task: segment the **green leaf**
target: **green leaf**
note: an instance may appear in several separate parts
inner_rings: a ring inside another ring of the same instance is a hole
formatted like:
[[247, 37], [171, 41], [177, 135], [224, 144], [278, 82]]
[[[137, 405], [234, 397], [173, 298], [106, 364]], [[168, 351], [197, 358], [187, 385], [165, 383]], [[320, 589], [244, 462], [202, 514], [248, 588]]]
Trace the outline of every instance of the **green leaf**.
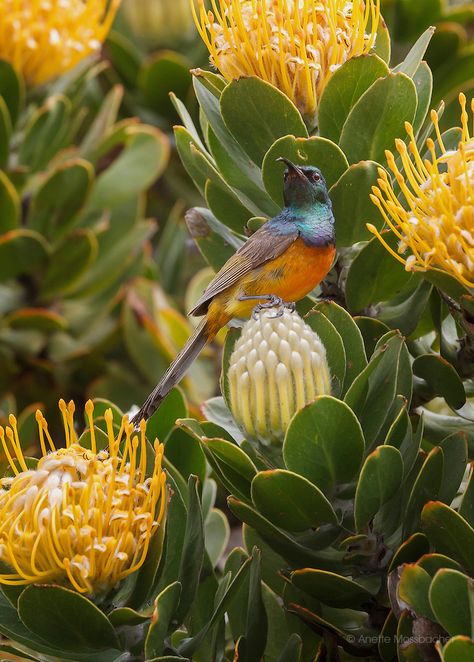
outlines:
[[423, 59], [429, 44], [435, 32], [435, 27], [429, 27], [417, 40], [402, 63], [395, 67], [393, 71], [403, 73], [413, 79]]
[[198, 493], [197, 477], [190, 475], [188, 482], [188, 507], [186, 523], [186, 529], [183, 543], [179, 575], [179, 581], [182, 587], [181, 595], [176, 613], [176, 620], [181, 624], [189, 611], [197, 594], [199, 579], [204, 557], [204, 538], [202, 514]]
[[331, 376], [331, 390], [334, 395], [338, 395], [341, 393], [345, 378], [347, 364], [344, 346], [341, 336], [332, 323], [327, 317], [317, 310], [312, 309], [305, 317], [305, 321], [320, 338], [326, 350], [326, 354]]
[[241, 233], [243, 232], [247, 222], [253, 213], [247, 209], [232, 192], [227, 185], [219, 181], [207, 180], [204, 190], [206, 201], [213, 214], [223, 223], [232, 230]]
[[460, 563], [470, 574], [474, 574], [474, 529], [456, 512], [441, 502], [431, 501], [424, 506], [421, 517], [423, 528], [431, 543], [437, 551], [447, 555]]
[[444, 457], [444, 466], [443, 477], [438, 499], [449, 506], [457, 494], [465, 473], [468, 459], [466, 435], [462, 433], [455, 433], [446, 437], [440, 444]]
[[363, 532], [373, 517], [384, 503], [388, 501], [399, 489], [403, 478], [403, 460], [398, 450], [390, 446], [378, 446], [367, 458], [362, 468], [356, 491], [355, 499], [354, 514], [357, 531]]
[[474, 588], [472, 579], [459, 571], [451, 569], [441, 569], [436, 574], [431, 584], [429, 595], [430, 602], [436, 619], [451, 636], [462, 635], [473, 637], [473, 628]]
[[440, 569], [451, 569], [461, 571], [461, 566], [454, 560], [444, 555], [435, 553], [427, 553], [418, 560], [417, 564], [429, 573], [433, 578]]
[[195, 651], [199, 648], [208, 633], [223, 616], [229, 605], [245, 579], [249, 570], [250, 562], [250, 558], [243, 564], [233, 579], [227, 590], [216, 607], [210, 619], [198, 634], [191, 638], [183, 640], [178, 649], [179, 653], [183, 655], [193, 655]]
[[[28, 227], [44, 235], [54, 243], [58, 242], [73, 225], [78, 213], [85, 203], [91, 187], [94, 176], [94, 172], [90, 163], [79, 159], [60, 164], [57, 168], [50, 172], [32, 198], [31, 205], [28, 215]], [[75, 242], [71, 242], [72, 249]]]
[[383, 227], [384, 221], [380, 213], [370, 199], [372, 187], [377, 185], [379, 164], [372, 161], [363, 161], [355, 165], [351, 165], [337, 182], [330, 190], [330, 196], [333, 203], [334, 214], [336, 221], [336, 241], [338, 247], [349, 247], [358, 242], [368, 240], [373, 237], [365, 225], [369, 221], [379, 229]]
[[167, 528], [172, 531], [172, 535], [165, 536], [164, 547], [157, 575], [158, 580], [153, 588], [153, 591], [155, 595], [164, 589], [179, 578], [180, 568], [187, 522], [187, 514], [186, 507], [177, 484], [172, 477], [168, 476], [166, 481], [170, 487], [167, 509], [166, 524]]
[[342, 392], [345, 393], [352, 383], [355, 378], [367, 365], [367, 361], [362, 334], [353, 319], [347, 311], [333, 301], [322, 301], [316, 306], [316, 310], [324, 314], [335, 327], [340, 335], [344, 345], [346, 357], [346, 370], [344, 383]]
[[398, 73], [377, 80], [360, 98], [352, 109], [344, 125], [339, 143], [350, 163], [356, 163], [365, 159], [369, 159], [384, 163], [386, 149], [393, 149], [395, 140], [405, 134], [404, 125], [406, 121], [413, 122], [417, 106], [416, 88], [412, 80], [404, 74]]
[[71, 101], [65, 97], [58, 95], [48, 97], [47, 102], [31, 116], [21, 143], [18, 156], [19, 164], [35, 172], [45, 167], [54, 155], [65, 145], [70, 127]]
[[147, 437], [152, 443], [155, 438], [163, 442], [174, 428], [178, 419], [187, 418], [188, 412], [186, 402], [184, 395], [180, 388], [175, 387], [169, 392], [160, 405], [159, 409], [147, 420]]
[[167, 438], [165, 446], [165, 453], [167, 458], [177, 469], [187, 482], [192, 473], [199, 478], [201, 485], [204, 483], [207, 468], [205, 457], [198, 440], [194, 436], [190, 436], [186, 431], [180, 428], [175, 428]]
[[96, 235], [89, 229], [78, 229], [69, 235], [57, 248], [51, 257], [50, 264], [44, 276], [41, 289], [41, 296], [48, 299], [59, 294], [63, 294], [73, 291], [96, 258], [98, 253], [98, 245]]
[[389, 330], [387, 326], [379, 320], [375, 318], [360, 316], [356, 316], [354, 320], [358, 327], [362, 335], [367, 356], [371, 357], [380, 338], [386, 334]]
[[243, 637], [239, 639], [238, 648], [238, 655], [242, 662], [260, 662], [264, 653], [267, 641], [268, 623], [267, 615], [262, 596], [262, 592], [263, 586], [261, 582], [261, 552], [255, 547], [252, 552], [252, 558], [250, 566], [247, 614], [245, 633]]
[[205, 534], [205, 547], [210, 559], [212, 566], [215, 567], [218, 563], [225, 551], [230, 537], [230, 529], [228, 521], [222, 511], [213, 508], [210, 512], [205, 522], [204, 528]]
[[443, 397], [453, 409], [459, 409], [466, 403], [466, 396], [462, 381], [451, 364], [440, 356], [433, 354], [425, 354], [416, 357], [413, 363], [413, 371], [414, 375], [425, 380], [432, 390], [434, 395]]
[[295, 633], [292, 633], [286, 644], [282, 650], [277, 662], [300, 662], [303, 645], [302, 641], [299, 635]]
[[449, 640], [443, 649], [443, 662], [471, 662], [474, 656], [474, 641], [468, 637], [458, 636]]
[[337, 143], [340, 138], [343, 127], [351, 110], [359, 99], [372, 85], [377, 79], [387, 76], [389, 72], [388, 66], [381, 58], [374, 54], [370, 54], [350, 59], [335, 71], [325, 88], [319, 104], [318, 114], [320, 134], [325, 137]]
[[0, 167], [5, 168], [7, 164], [9, 155], [9, 146], [12, 129], [11, 121], [9, 112], [3, 97], [0, 96]]
[[311, 528], [317, 528], [323, 524], [331, 523], [336, 524], [337, 518], [329, 502], [321, 490], [305, 478], [295, 473], [280, 469], [259, 472], [252, 481], [252, 500], [259, 511], [275, 525], [289, 531], [304, 531]]
[[305, 568], [292, 573], [290, 579], [292, 583], [306, 593], [308, 593], [322, 602], [332, 607], [345, 608], [357, 608], [362, 606], [372, 600], [372, 594], [365, 588], [356, 582], [348, 578], [334, 573], [316, 569]]
[[217, 468], [222, 475], [229, 486], [231, 491], [235, 491], [237, 495], [248, 499], [250, 496], [250, 484], [256, 474], [256, 469], [254, 464], [244, 452], [237, 445], [222, 439], [211, 439], [203, 438], [203, 448], [207, 453], [217, 464]]
[[413, 78], [413, 81], [416, 87], [417, 92], [418, 104], [413, 124], [415, 135], [420, 131], [425, 121], [430, 108], [433, 88], [433, 75], [430, 68], [426, 62], [421, 62]]
[[165, 588], [157, 597], [154, 604], [154, 610], [152, 620], [145, 642], [145, 656], [148, 659], [161, 655], [164, 651], [165, 647], [165, 639], [168, 635], [173, 617], [178, 605], [181, 593], [181, 583], [175, 582]]
[[114, 627], [117, 628], [123, 626], [134, 626], [143, 624], [150, 620], [151, 610], [146, 611], [141, 613], [129, 607], [114, 608], [108, 615], [108, 618]]
[[283, 173], [286, 168], [285, 164], [277, 162], [277, 158], [284, 157], [298, 165], [307, 166], [311, 165], [320, 167], [325, 178], [328, 188], [334, 185], [347, 169], [349, 164], [342, 150], [333, 142], [322, 137], [298, 138], [291, 136], [286, 136], [279, 139], [273, 144], [265, 155], [262, 168], [263, 181], [266, 189], [273, 199], [280, 207], [284, 207], [283, 192]]
[[46, 586], [32, 585], [25, 588], [18, 601], [18, 612], [23, 623], [35, 634], [43, 638], [53, 646], [69, 651], [88, 649], [120, 648], [118, 639], [114, 629], [107, 617], [88, 599], [71, 590], [57, 586]]
[[7, 232], [0, 236], [0, 281], [8, 280], [18, 275], [32, 271], [45, 261], [50, 251], [48, 244], [40, 234], [26, 229], [17, 229]]
[[84, 136], [79, 148], [79, 154], [86, 157], [93, 155], [99, 144], [101, 145], [106, 137], [110, 138], [111, 132], [113, 136], [114, 125], [123, 100], [124, 90], [121, 85], [115, 85], [108, 93], [101, 103], [101, 107]]
[[[412, 273], [406, 271], [403, 265], [394, 259], [375, 236], [358, 254], [352, 262], [347, 275], [346, 288], [346, 301], [351, 312], [360, 312], [372, 304], [388, 300], [400, 293], [413, 277]], [[386, 233], [384, 238], [391, 246], [396, 248], [398, 240], [394, 233]], [[360, 287], [360, 283], [364, 283], [364, 287]]]
[[216, 94], [208, 90], [203, 82], [204, 73], [206, 77], [210, 72], [200, 72], [199, 70], [199, 77], [195, 74], [193, 83], [196, 95], [210, 125], [208, 132], [208, 142], [219, 171], [228, 184], [244, 194], [255, 206], [255, 214], [264, 214], [272, 216], [278, 213], [279, 209], [264, 190], [260, 168], [256, 166], [229, 131], [225, 124], [221, 114], [220, 103], [220, 91]]
[[410, 564], [403, 568], [397, 590], [399, 598], [408, 604], [415, 613], [418, 618], [423, 617], [434, 621], [436, 620], [431, 607], [429, 597], [428, 597], [431, 581], [430, 575], [420, 567], [414, 564]]
[[[19, 196], [15, 188], [5, 173], [0, 170], [0, 235], [14, 229], [18, 228], [20, 220], [20, 201]], [[0, 62], [0, 70], [1, 68], [1, 60]]]
[[231, 82], [224, 90], [221, 97], [221, 108], [222, 116], [227, 127], [237, 141], [257, 165], [261, 164], [266, 153], [276, 140], [284, 136], [291, 135], [298, 137], [307, 137], [307, 131], [300, 114], [289, 98], [276, 88], [260, 79], [254, 77], [250, 77]]
[[[334, 553], [334, 560], [325, 558], [319, 555], [311, 549], [304, 546], [282, 531], [271, 522], [246, 503], [238, 500], [231, 496], [227, 500], [229, 508], [234, 515], [243, 522], [256, 530], [275, 552], [291, 563], [311, 566], [315, 564], [322, 569], [335, 570], [338, 566], [338, 554]], [[344, 554], [340, 554], [339, 562]]]
[[428, 539], [424, 534], [417, 532], [409, 537], [395, 552], [390, 563], [389, 572], [401, 565], [405, 563], [413, 563], [419, 560], [424, 555], [428, 554], [430, 547]]
[[396, 396], [401, 399], [402, 405], [399, 414], [393, 422], [388, 431], [385, 439], [384, 444], [396, 447], [400, 452], [403, 458], [405, 475], [408, 475], [417, 457], [421, 440], [423, 424], [420, 421], [420, 434], [413, 435], [412, 423], [408, 415], [408, 404], [402, 396]]
[[10, 63], [4, 60], [0, 60], [0, 95], [3, 99], [8, 109], [10, 115], [11, 123], [14, 126], [17, 120], [24, 101], [25, 90], [23, 81]]
[[444, 456], [441, 448], [436, 447], [428, 454], [416, 479], [410, 494], [404, 515], [404, 523], [403, 527], [404, 535], [410, 534], [419, 528], [422, 508], [427, 502], [438, 498], [440, 493], [443, 476], [444, 462]]
[[177, 52], [169, 51], [162, 51], [152, 55], [150, 59], [145, 63], [141, 70], [139, 80], [139, 87], [143, 94], [145, 105], [162, 116], [174, 118], [175, 114], [172, 102], [169, 97], [171, 91], [180, 98], [185, 98], [191, 85], [190, 63], [187, 58]]
[[361, 424], [366, 441], [366, 447], [370, 448], [375, 441], [389, 415], [396, 396], [400, 391], [398, 381], [400, 360], [404, 346], [403, 338], [395, 332], [391, 332], [395, 334], [387, 338], [380, 346], [363, 372], [356, 378], [345, 396], [345, 401], [355, 413]]
[[459, 509], [459, 513], [470, 525], [474, 527], [474, 466], [471, 465], [467, 487], [465, 489]]
[[103, 172], [97, 178], [90, 197], [89, 206], [93, 209], [100, 209], [117, 206], [126, 200], [149, 188], [162, 173], [168, 161], [170, 148], [168, 140], [164, 134], [154, 127], [139, 124], [128, 127], [126, 133], [126, 143], [124, 149], [111, 165]]
[[345, 403], [330, 396], [321, 396], [294, 416], [287, 431], [283, 448], [283, 455], [287, 468], [305, 477], [327, 494], [332, 492], [337, 484], [348, 483], [357, 475], [364, 454], [365, 444], [361, 427], [355, 415]]

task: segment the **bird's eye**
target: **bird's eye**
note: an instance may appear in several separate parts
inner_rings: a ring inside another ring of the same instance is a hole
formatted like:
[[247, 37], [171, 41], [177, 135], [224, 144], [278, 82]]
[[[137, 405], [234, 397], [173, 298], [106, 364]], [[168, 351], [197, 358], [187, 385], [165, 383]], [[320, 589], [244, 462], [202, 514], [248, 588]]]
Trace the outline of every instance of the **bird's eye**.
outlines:
[[313, 173], [312, 178], [313, 181], [316, 182], [320, 182], [321, 180], [321, 176], [317, 173]]
[[288, 178], [289, 172], [287, 171], [289, 170], [285, 171], [284, 176], [284, 180], [285, 182]]

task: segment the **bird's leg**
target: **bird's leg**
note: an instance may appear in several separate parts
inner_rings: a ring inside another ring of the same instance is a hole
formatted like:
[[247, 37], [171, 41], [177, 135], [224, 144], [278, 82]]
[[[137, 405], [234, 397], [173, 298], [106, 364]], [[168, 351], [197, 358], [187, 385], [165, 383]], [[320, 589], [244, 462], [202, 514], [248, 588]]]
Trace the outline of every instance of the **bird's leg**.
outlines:
[[282, 298], [272, 294], [268, 294], [266, 295], [242, 295], [237, 298], [241, 301], [252, 300], [264, 300], [266, 303], [260, 303], [255, 306], [252, 312], [252, 317], [256, 319], [259, 312], [262, 310], [278, 307], [279, 311], [271, 318], [277, 318], [282, 316], [285, 308], [288, 308], [292, 313], [295, 309], [295, 302], [284, 302]]

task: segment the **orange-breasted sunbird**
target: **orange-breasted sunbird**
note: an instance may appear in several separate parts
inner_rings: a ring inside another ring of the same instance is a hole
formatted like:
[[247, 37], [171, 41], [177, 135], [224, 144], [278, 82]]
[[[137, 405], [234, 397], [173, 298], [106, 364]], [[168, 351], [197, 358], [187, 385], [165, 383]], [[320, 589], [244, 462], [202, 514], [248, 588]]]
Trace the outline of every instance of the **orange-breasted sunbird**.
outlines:
[[153, 414], [169, 391], [177, 384], [205, 345], [213, 339], [221, 328], [234, 318], [249, 318], [254, 307], [269, 307], [278, 303], [298, 301], [312, 291], [325, 277], [331, 268], [335, 254], [335, 224], [332, 207], [325, 180], [320, 170], [315, 167], [297, 166], [287, 159], [280, 159], [288, 165], [284, 175], [284, 209], [255, 232], [221, 268], [189, 314], [203, 317], [201, 322], [132, 421], [136, 425]]

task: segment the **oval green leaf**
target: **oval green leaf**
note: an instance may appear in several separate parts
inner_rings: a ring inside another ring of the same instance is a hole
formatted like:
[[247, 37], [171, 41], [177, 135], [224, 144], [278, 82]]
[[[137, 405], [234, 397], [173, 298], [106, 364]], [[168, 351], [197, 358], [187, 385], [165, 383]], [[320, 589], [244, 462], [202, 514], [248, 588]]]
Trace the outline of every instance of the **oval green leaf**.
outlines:
[[363, 456], [365, 444], [361, 427], [355, 415], [345, 403], [330, 396], [321, 396], [294, 416], [287, 431], [283, 448], [283, 455], [287, 468], [305, 477], [317, 486], [326, 494], [331, 492], [337, 484], [350, 482], [357, 475]]
[[307, 130], [300, 114], [297, 109], [287, 96], [270, 84], [254, 77], [248, 77], [231, 82], [223, 91], [221, 97], [221, 108], [222, 116], [227, 127], [240, 145], [255, 163], [261, 164], [267, 152], [276, 140], [284, 136], [291, 135], [298, 137], [307, 137]]
[[262, 514], [277, 526], [289, 531], [304, 531], [327, 523], [337, 524], [337, 518], [331, 505], [322, 492], [313, 484], [305, 478], [293, 472], [279, 469], [259, 472], [252, 482], [251, 494], [254, 504]]

